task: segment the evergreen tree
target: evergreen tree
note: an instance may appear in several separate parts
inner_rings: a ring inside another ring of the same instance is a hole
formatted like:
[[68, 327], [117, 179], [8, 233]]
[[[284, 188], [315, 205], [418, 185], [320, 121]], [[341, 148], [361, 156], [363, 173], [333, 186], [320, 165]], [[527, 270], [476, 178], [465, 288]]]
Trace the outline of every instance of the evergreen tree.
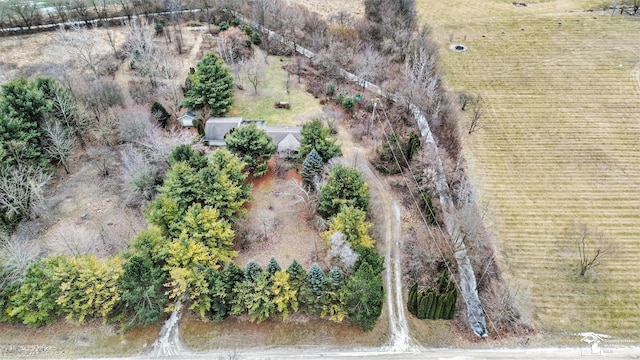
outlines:
[[290, 312], [298, 312], [299, 304], [297, 300], [297, 291], [292, 286], [290, 280], [290, 276], [288, 272], [284, 270], [279, 270], [272, 274], [272, 284], [273, 302], [276, 307], [276, 311], [282, 315], [284, 321], [288, 317]]
[[327, 284], [329, 288], [333, 289], [337, 289], [341, 288], [344, 283], [344, 276], [341, 269], [340, 271], [340, 269], [336, 267], [332, 267], [329, 272]]
[[380, 274], [384, 269], [384, 258], [373, 248], [360, 246], [355, 248], [355, 250], [359, 255], [358, 259], [353, 267], [354, 270], [359, 268], [365, 262], [369, 264], [372, 268], [375, 274]]
[[4, 149], [5, 157], [3, 163], [11, 167], [23, 164], [38, 166], [44, 165], [46, 161], [41, 151], [41, 142], [43, 138], [39, 125], [43, 122], [44, 114], [51, 111], [52, 104], [46, 97], [43, 91], [37, 87], [36, 82], [28, 82], [24, 77], [2, 85], [0, 96], [0, 147]]
[[294, 259], [290, 265], [286, 270], [289, 275], [289, 282], [292, 289], [296, 291], [297, 300], [300, 306], [303, 310], [306, 309], [306, 295], [307, 297], [306, 280], [307, 274], [304, 268]]
[[159, 188], [159, 193], [169, 197], [176, 201], [179, 209], [182, 214], [198, 199], [199, 180], [196, 176], [196, 171], [188, 163], [180, 161], [174, 164], [167, 173], [163, 185]]
[[225, 319], [230, 315], [232, 306], [234, 299], [234, 289], [242, 283], [245, 278], [244, 275], [244, 271], [236, 264], [230, 261], [226, 263], [222, 272], [221, 281], [223, 286], [217, 289], [219, 291], [215, 294], [221, 299], [219, 308], [214, 308], [212, 303], [212, 311], [216, 311], [216, 315], [213, 318], [220, 321]]
[[301, 132], [301, 145], [298, 151], [299, 159], [305, 159], [307, 155], [315, 148], [324, 163], [335, 157], [342, 155], [339, 145], [337, 145], [335, 140], [331, 138], [331, 132], [329, 128], [325, 127], [320, 119], [315, 119], [303, 125]]
[[417, 283], [410, 288], [408, 296], [407, 307], [408, 311], [415, 316], [417, 316], [418, 308], [418, 298]]
[[137, 325], [143, 326], [159, 321], [163, 314], [167, 299], [165, 292], [164, 284], [166, 280], [166, 275], [160, 268], [156, 267], [150, 258], [136, 255], [130, 257], [123, 266], [124, 270], [119, 286], [122, 291], [122, 301], [123, 312], [125, 319], [125, 330]]
[[346, 318], [347, 313], [344, 307], [344, 296], [341, 291], [342, 288], [345, 282], [342, 271], [338, 267], [333, 267], [330, 271], [327, 280], [326, 290], [323, 295], [321, 316], [335, 322], [341, 322]]
[[226, 147], [233, 153], [245, 162], [248, 171], [252, 173], [254, 177], [259, 177], [265, 174], [268, 170], [267, 162], [276, 150], [276, 145], [266, 131], [258, 128], [254, 123], [247, 126], [241, 126], [225, 136]]
[[321, 188], [318, 200], [318, 212], [327, 219], [335, 215], [340, 211], [341, 207], [346, 205], [355, 207], [365, 212], [368, 210], [368, 203], [370, 195], [368, 185], [364, 180], [360, 171], [354, 168], [350, 168], [342, 165], [337, 165], [330, 170], [326, 184]]
[[228, 69], [214, 53], [209, 53], [197, 64], [195, 73], [188, 75], [188, 81], [189, 85], [185, 93], [183, 105], [188, 108], [205, 111], [205, 119], [209, 116], [219, 117], [224, 115], [232, 105], [233, 101], [233, 79]]
[[323, 298], [326, 282], [326, 278], [324, 273], [318, 265], [314, 263], [307, 274], [307, 281], [305, 301], [308, 311], [313, 314], [320, 314], [322, 310]]
[[266, 268], [266, 270], [270, 275], [274, 275], [276, 272], [281, 270], [281, 268], [280, 266], [274, 257], [272, 257], [269, 262]]
[[308, 288], [313, 294], [318, 295], [322, 294], [325, 287], [326, 281], [325, 275], [321, 268], [320, 268], [318, 264], [314, 263], [310, 269], [307, 275], [307, 280]]
[[323, 233], [323, 238], [328, 241], [330, 237], [336, 232], [343, 233], [351, 248], [365, 247], [374, 248], [374, 241], [368, 233], [372, 223], [366, 222], [366, 213], [359, 209], [345, 204], [336, 215], [330, 218], [329, 223], [329, 229]]
[[204, 207], [211, 207], [217, 209], [221, 217], [225, 219], [230, 220], [246, 212], [244, 205], [249, 198], [251, 191], [251, 186], [245, 184], [246, 175], [243, 171], [245, 165], [239, 158], [225, 149], [221, 149], [214, 152], [214, 154], [209, 158], [208, 165], [197, 173], [198, 186], [197, 191], [197, 200], [202, 203]]
[[162, 128], [166, 128], [170, 115], [164, 107], [160, 103], [156, 101], [152, 105], [150, 110], [151, 112], [152, 117], [159, 123]]
[[376, 274], [368, 263], [364, 262], [347, 280], [345, 285], [342, 290], [346, 310], [352, 322], [358, 324], [362, 325], [365, 331], [371, 331], [381, 313], [384, 297], [384, 293], [382, 289], [382, 279], [380, 274]]
[[30, 265], [25, 272], [24, 279], [19, 288], [10, 298], [10, 304], [7, 310], [8, 316], [14, 321], [18, 321], [32, 327], [38, 327], [51, 324], [57, 317], [61, 315], [61, 307], [55, 302], [60, 292], [60, 282], [54, 280], [52, 272], [42, 263], [38, 261]]
[[186, 213], [180, 224], [181, 231], [178, 239], [195, 241], [203, 244], [207, 246], [210, 252], [213, 264], [220, 265], [225, 262], [233, 259], [238, 254], [233, 249], [234, 233], [230, 225], [226, 220], [220, 219], [216, 209], [207, 208], [203, 209], [201, 205], [196, 203], [189, 208]]
[[314, 178], [320, 173], [324, 164], [323, 160], [318, 153], [314, 147], [307, 155], [303, 163], [303, 166], [301, 172], [301, 176], [303, 179], [305, 185], [309, 186], [313, 186], [314, 182]]
[[258, 277], [263, 271], [262, 267], [260, 265], [253, 261], [249, 261], [246, 265], [244, 270], [244, 274], [245, 278], [246, 279], [250, 281], [255, 281]]
[[186, 144], [182, 144], [174, 148], [171, 152], [168, 160], [171, 165], [173, 165], [179, 162], [184, 162], [190, 167], [196, 171], [198, 171], [207, 166], [207, 159], [202, 152], [194, 151], [191, 146]]

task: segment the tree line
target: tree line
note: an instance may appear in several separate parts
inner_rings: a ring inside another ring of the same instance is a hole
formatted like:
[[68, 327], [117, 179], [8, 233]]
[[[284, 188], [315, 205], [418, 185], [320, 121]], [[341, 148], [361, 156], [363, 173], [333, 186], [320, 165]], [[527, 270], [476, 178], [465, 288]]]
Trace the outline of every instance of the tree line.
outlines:
[[[372, 328], [380, 314], [383, 301], [382, 280], [383, 260], [374, 249], [374, 242], [368, 234], [369, 225], [365, 220], [368, 198], [368, 188], [357, 170], [340, 166], [333, 167], [329, 172], [326, 183], [320, 188], [319, 205], [331, 224], [322, 237], [345, 237], [343, 246], [355, 249], [355, 261], [333, 267], [326, 273], [316, 263], [306, 270], [295, 260], [284, 270], [273, 258], [265, 268], [251, 261], [242, 269], [232, 261], [235, 257], [233, 223], [247, 212], [243, 206], [250, 199], [251, 187], [246, 184], [247, 166], [240, 158], [225, 149], [217, 150], [209, 157], [183, 144], [172, 151], [168, 160], [171, 165], [155, 199], [146, 206], [144, 213], [150, 227], [132, 239], [129, 250], [115, 256], [100, 259], [95, 256], [55, 256], [36, 261], [27, 267], [21, 280], [7, 284], [0, 293], [0, 321], [19, 322], [35, 327], [49, 324], [61, 317], [79, 322], [92, 318], [120, 322], [125, 329], [159, 321], [164, 313], [183, 305], [201, 317], [220, 320], [233, 315], [248, 314], [251, 321], [259, 322], [269, 318], [285, 318], [294, 313], [303, 312], [338, 322], [348, 320], [368, 330]], [[308, 137], [305, 143], [316, 141]]]

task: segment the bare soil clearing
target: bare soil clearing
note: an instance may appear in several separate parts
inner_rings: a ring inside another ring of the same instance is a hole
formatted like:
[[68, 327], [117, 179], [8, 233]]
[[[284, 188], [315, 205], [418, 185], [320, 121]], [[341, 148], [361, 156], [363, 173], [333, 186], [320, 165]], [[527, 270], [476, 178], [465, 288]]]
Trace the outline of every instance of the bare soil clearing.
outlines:
[[284, 178], [275, 177], [272, 159], [269, 172], [262, 177], [252, 181], [253, 186], [252, 199], [248, 206], [248, 212], [242, 223], [244, 241], [236, 242], [236, 249], [240, 254], [234, 261], [243, 268], [251, 259], [265, 268], [271, 257], [275, 258], [282, 268], [287, 268], [295, 258], [306, 269], [310, 268], [312, 264], [317, 262], [321, 267], [326, 268], [323, 241], [316, 230], [312, 228], [307, 219], [307, 213], [303, 202], [296, 203], [294, 181], [301, 181], [300, 175], [294, 170], [289, 170]]

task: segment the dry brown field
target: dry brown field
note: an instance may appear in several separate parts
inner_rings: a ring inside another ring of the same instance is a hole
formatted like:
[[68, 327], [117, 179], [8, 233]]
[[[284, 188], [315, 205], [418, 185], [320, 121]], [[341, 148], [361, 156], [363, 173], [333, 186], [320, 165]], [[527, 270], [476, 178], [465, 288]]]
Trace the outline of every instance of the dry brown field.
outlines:
[[[530, 287], [535, 323], [539, 329], [553, 333], [592, 331], [637, 339], [640, 333], [637, 321], [640, 316], [640, 273], [635, 269], [640, 253], [640, 104], [639, 99], [640, 43], [636, 40], [640, 29], [639, 19], [601, 11], [583, 11], [603, 4], [586, 1], [548, 1], [517, 7], [506, 1], [463, 1], [452, 4], [430, 0], [417, 1], [420, 19], [432, 25], [434, 36], [441, 46], [441, 57], [448, 89], [482, 95], [485, 107], [480, 130], [465, 137], [466, 153], [474, 180], [479, 185], [479, 202], [487, 207], [486, 220], [496, 236], [500, 262], [514, 286]], [[578, 249], [566, 234], [573, 223], [584, 223], [601, 231], [611, 242], [614, 252], [583, 279], [578, 276]], [[468, 47], [468, 52], [449, 51], [450, 44], [462, 44]]]

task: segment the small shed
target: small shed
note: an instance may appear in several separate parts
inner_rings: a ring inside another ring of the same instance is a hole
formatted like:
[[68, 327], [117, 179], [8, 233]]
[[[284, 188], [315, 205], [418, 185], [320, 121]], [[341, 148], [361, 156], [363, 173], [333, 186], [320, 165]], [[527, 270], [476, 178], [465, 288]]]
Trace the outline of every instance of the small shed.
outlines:
[[183, 127], [192, 127], [194, 126], [194, 122], [197, 116], [197, 114], [192, 110], [188, 110], [181, 115], [177, 118], [177, 119]]

